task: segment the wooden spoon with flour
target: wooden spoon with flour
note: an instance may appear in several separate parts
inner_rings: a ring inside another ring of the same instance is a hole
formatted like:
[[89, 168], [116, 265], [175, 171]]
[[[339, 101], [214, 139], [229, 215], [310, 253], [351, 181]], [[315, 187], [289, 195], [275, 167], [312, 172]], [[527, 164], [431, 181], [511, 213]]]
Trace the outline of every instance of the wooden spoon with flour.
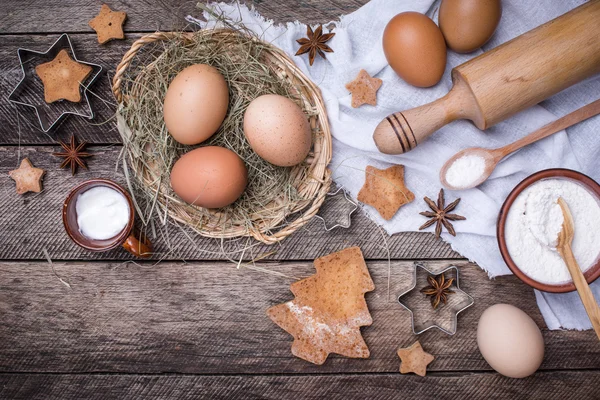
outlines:
[[445, 163], [440, 172], [440, 182], [447, 188], [451, 190], [463, 190], [475, 187], [487, 180], [499, 162], [508, 155], [528, 145], [540, 140], [600, 113], [600, 99], [570, 113], [516, 141], [500, 148], [494, 149], [487, 149], [476, 147], [466, 149], [459, 152], [452, 157]]

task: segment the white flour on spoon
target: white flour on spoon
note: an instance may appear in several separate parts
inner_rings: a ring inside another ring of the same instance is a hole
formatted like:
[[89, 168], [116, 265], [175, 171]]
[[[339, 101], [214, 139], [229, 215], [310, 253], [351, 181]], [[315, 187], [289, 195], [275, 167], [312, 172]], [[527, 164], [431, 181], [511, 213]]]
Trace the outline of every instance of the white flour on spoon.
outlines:
[[465, 155], [459, 158], [452, 163], [446, 172], [445, 178], [447, 183], [458, 189], [470, 187], [475, 182], [480, 179], [485, 171], [485, 159], [478, 155]]

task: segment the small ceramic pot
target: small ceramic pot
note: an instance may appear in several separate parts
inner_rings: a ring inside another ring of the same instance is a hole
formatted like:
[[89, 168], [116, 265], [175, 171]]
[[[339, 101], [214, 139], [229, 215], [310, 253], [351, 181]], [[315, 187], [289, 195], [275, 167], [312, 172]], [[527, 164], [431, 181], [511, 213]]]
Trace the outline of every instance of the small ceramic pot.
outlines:
[[[72, 189], [65, 201], [63, 207], [63, 221], [65, 229], [69, 237], [78, 245], [88, 250], [98, 252], [108, 251], [120, 246], [122, 246], [128, 251], [135, 256], [144, 258], [150, 256], [152, 252], [152, 247], [149, 241], [145, 237], [142, 241], [133, 234], [134, 222], [134, 207], [132, 199], [129, 193], [119, 185], [111, 180], [103, 179], [93, 179], [84, 182]], [[130, 213], [128, 222], [124, 229], [117, 235], [112, 238], [104, 240], [97, 240], [88, 238], [81, 233], [77, 222], [76, 205], [76, 201], [79, 195], [92, 188], [100, 186], [104, 186], [115, 190], [124, 195], [128, 202]]]
[[[570, 292], [576, 290], [575, 285], [571, 282], [556, 285], [541, 283], [534, 280], [521, 271], [512, 259], [508, 251], [505, 238], [505, 225], [508, 212], [513, 203], [522, 191], [536, 182], [545, 179], [565, 179], [573, 181], [581, 185], [585, 188], [600, 202], [600, 185], [589, 177], [579, 172], [567, 169], [548, 169], [533, 174], [525, 179], [514, 188], [509, 195], [501, 208], [498, 219], [497, 228], [497, 238], [501, 254], [508, 267], [517, 277], [530, 286], [536, 289], [547, 292], [559, 293]], [[591, 283], [600, 276], [600, 257], [594, 265], [587, 269], [584, 275], [588, 283]]]

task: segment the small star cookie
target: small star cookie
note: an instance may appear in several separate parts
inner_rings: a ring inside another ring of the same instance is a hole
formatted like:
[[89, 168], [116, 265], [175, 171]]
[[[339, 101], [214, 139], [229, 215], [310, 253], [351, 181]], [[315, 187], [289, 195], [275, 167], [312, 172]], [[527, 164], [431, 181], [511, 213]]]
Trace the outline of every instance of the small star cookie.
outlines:
[[24, 158], [21, 162], [20, 166], [18, 169], [10, 171], [9, 175], [16, 183], [16, 192], [21, 195], [30, 191], [39, 193], [42, 189], [42, 179], [45, 172], [43, 169], [35, 168], [29, 160], [28, 158]]
[[73, 102], [81, 102], [81, 85], [93, 70], [91, 66], [74, 61], [69, 55], [67, 51], [63, 49], [58, 54], [52, 61], [38, 65], [35, 69], [43, 84], [44, 88], [44, 98], [47, 103], [52, 103], [59, 100], [67, 100]]
[[354, 80], [346, 84], [346, 88], [352, 93], [352, 100], [351, 104], [354, 109], [364, 104], [367, 104], [375, 106], [377, 103], [376, 93], [382, 84], [382, 80], [378, 78], [372, 78], [363, 68]]
[[99, 43], [102, 44], [114, 39], [124, 39], [123, 25], [127, 17], [126, 12], [116, 11], [112, 11], [108, 5], [103, 4], [98, 15], [89, 21], [89, 26], [96, 31]]
[[413, 201], [415, 197], [413, 193], [405, 186], [404, 177], [404, 165], [395, 165], [384, 170], [378, 169], [372, 166], [367, 166], [365, 183], [358, 194], [357, 199], [363, 203], [373, 206], [385, 220], [389, 220], [394, 216], [400, 207]]
[[417, 341], [409, 347], [398, 349], [397, 353], [401, 360], [400, 373], [404, 374], [412, 372], [420, 376], [425, 376], [427, 365], [431, 363], [434, 359], [434, 356], [424, 351], [419, 341]]

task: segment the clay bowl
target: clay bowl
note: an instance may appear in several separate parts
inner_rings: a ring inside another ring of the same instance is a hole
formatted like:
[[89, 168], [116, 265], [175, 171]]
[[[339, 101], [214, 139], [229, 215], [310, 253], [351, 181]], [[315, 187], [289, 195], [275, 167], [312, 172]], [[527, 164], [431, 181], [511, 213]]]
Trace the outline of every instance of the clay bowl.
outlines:
[[[589, 191], [600, 203], [600, 185], [589, 177], [581, 173], [567, 169], [548, 169], [533, 174], [526, 178], [513, 189], [502, 206], [499, 214], [497, 226], [497, 238], [501, 254], [508, 267], [517, 277], [530, 286], [541, 291], [556, 293], [563, 293], [577, 290], [572, 282], [558, 285], [553, 285], [541, 283], [534, 280], [521, 271], [513, 261], [508, 251], [505, 239], [505, 225], [508, 212], [514, 201], [523, 190], [537, 181], [550, 178], [565, 179], [571, 180], [581, 185]], [[600, 276], [600, 258], [598, 258], [595, 264], [584, 273], [587, 282], [591, 283]]]
[[[134, 225], [134, 206], [130, 194], [119, 185], [111, 180], [103, 179], [93, 179], [84, 182], [72, 189], [64, 202], [63, 211], [63, 222], [68, 236], [78, 245], [88, 250], [97, 252], [110, 250], [122, 245], [129, 237]], [[130, 211], [130, 215], [129, 220], [125, 228], [119, 234], [112, 238], [104, 240], [96, 240], [88, 238], [81, 233], [77, 222], [76, 205], [77, 197], [84, 192], [96, 186], [103, 186], [111, 188], [123, 194], [127, 200]]]

